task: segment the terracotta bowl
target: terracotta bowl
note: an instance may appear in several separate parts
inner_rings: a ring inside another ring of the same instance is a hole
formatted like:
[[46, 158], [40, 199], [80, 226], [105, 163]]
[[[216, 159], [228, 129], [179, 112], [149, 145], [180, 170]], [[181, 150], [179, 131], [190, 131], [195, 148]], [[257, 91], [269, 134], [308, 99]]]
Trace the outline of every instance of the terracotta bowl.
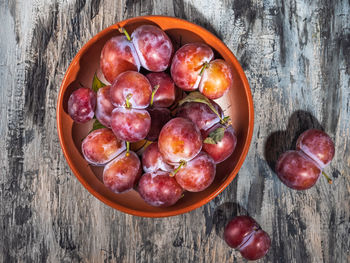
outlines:
[[[252, 136], [254, 121], [254, 111], [251, 93], [247, 79], [239, 63], [233, 54], [220, 39], [205, 29], [187, 21], [171, 17], [157, 16], [146, 16], [129, 19], [109, 27], [97, 34], [80, 50], [71, 63], [64, 77], [59, 93], [57, 105], [57, 126], [60, 143], [65, 157], [74, 174], [88, 191], [107, 205], [126, 213], [144, 217], [161, 217], [172, 216], [188, 212], [205, 204], [211, 200], [224, 190], [235, 177], [243, 163], [248, 151]], [[67, 113], [67, 102], [72, 91], [80, 87], [80, 83], [87, 87], [91, 87], [92, 79], [99, 66], [100, 53], [105, 42], [111, 37], [119, 34], [118, 27], [125, 27], [129, 33], [142, 24], [155, 24], [164, 30], [174, 42], [175, 49], [186, 43], [195, 42], [205, 42], [215, 50], [216, 57], [222, 57], [233, 67], [234, 87], [223, 97], [217, 101], [232, 119], [234, 128], [237, 134], [238, 140], [237, 146], [231, 157], [217, 166], [217, 172], [215, 180], [209, 188], [199, 193], [185, 193], [184, 198], [180, 199], [174, 206], [167, 208], [158, 208], [147, 205], [135, 190], [122, 194], [115, 194], [105, 187], [102, 181], [102, 174], [103, 168], [91, 166], [85, 161], [81, 153], [81, 142], [92, 126], [92, 122], [85, 124], [75, 124]]]

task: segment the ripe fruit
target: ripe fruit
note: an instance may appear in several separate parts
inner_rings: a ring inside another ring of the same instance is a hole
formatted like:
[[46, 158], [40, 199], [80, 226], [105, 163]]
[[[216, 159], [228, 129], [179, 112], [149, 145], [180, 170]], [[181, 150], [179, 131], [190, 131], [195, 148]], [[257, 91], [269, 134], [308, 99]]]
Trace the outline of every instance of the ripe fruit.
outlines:
[[199, 84], [199, 91], [203, 94], [210, 99], [217, 99], [223, 96], [233, 85], [233, 79], [232, 72], [230, 67], [223, 59], [217, 59], [210, 62], [203, 72], [201, 80]]
[[146, 75], [147, 79], [148, 79], [153, 89], [157, 88], [153, 92], [154, 94], [150, 104], [154, 107], [168, 107], [172, 105], [174, 103], [175, 99], [175, 86], [173, 81], [169, 75], [167, 73], [163, 72], [157, 72], [153, 73], [150, 73]]
[[148, 146], [145, 150], [142, 155], [142, 164], [143, 170], [147, 173], [157, 171], [155, 170], [172, 171], [173, 167], [165, 162], [164, 158], [163, 158], [158, 149], [158, 142], [154, 142]]
[[106, 86], [99, 89], [98, 88], [97, 95], [97, 103], [96, 108], [95, 115], [98, 121], [105, 126], [109, 128], [111, 127], [110, 124], [111, 113], [115, 107], [112, 104], [110, 98], [110, 86]]
[[319, 177], [321, 170], [316, 164], [313, 160], [306, 156], [303, 152], [299, 151], [287, 151], [279, 157], [276, 166], [276, 172], [281, 181], [289, 187], [298, 190], [303, 190], [308, 189], [314, 185]]
[[188, 191], [193, 192], [197, 192], [202, 191], [209, 187], [213, 181], [215, 177], [216, 170], [216, 166], [214, 161], [209, 155], [204, 152], [200, 152], [195, 158], [188, 162], [185, 166], [180, 168], [177, 172], [175, 176], [176, 180], [182, 188]]
[[[234, 152], [237, 142], [237, 138], [233, 129], [232, 125], [227, 126], [221, 125], [223, 124], [218, 123], [204, 133], [203, 140], [204, 138], [203, 146], [203, 150], [209, 154], [214, 160], [216, 164], [222, 162], [232, 155], [231, 154]], [[222, 139], [215, 143], [206, 143], [206, 139], [211, 133], [212, 132], [218, 129], [219, 128], [224, 129], [224, 133]]]
[[169, 121], [162, 129], [159, 136], [158, 144], [159, 150], [166, 161], [170, 163], [178, 163], [181, 161], [188, 161], [195, 157], [200, 151], [202, 147], [202, 141], [200, 132], [197, 126], [187, 119], [178, 117]]
[[165, 32], [159, 28], [155, 26], [151, 25], [142, 25], [137, 28], [131, 35], [132, 42], [138, 55], [141, 65], [146, 69], [150, 71], [156, 72], [160, 72], [166, 70], [170, 63], [170, 60], [173, 53], [173, 46], [171, 41]]
[[183, 190], [180, 185], [176, 182], [175, 178], [170, 176], [169, 172], [159, 170], [157, 171], [143, 174], [138, 184], [138, 188], [137, 189], [140, 195], [149, 205], [161, 207], [167, 207], [172, 205], [176, 203], [181, 197], [183, 193]]
[[122, 193], [131, 190], [135, 185], [139, 178], [141, 174], [141, 165], [140, 161], [138, 157], [134, 152], [130, 151], [128, 156], [125, 152], [121, 154], [116, 158], [105, 166], [103, 173], [103, 183], [111, 190], [116, 193]]
[[180, 88], [186, 91], [191, 91], [197, 89], [200, 79], [199, 75], [204, 64], [212, 60], [214, 54], [211, 48], [207, 45], [203, 43], [191, 43], [185, 45], [178, 49], [173, 58], [171, 66], [171, 75], [176, 85]]
[[163, 127], [171, 118], [171, 114], [169, 109], [165, 108], [149, 108], [148, 111], [151, 117], [151, 126], [148, 134], [146, 138], [146, 139], [151, 141], [155, 141], [158, 139], [160, 132]]
[[261, 258], [265, 256], [269, 249], [271, 244], [271, 241], [269, 235], [264, 231], [260, 229], [258, 230], [257, 230], [245, 244], [241, 245], [239, 249], [242, 256], [247, 259], [250, 260], [256, 260]]
[[138, 58], [134, 47], [131, 41], [128, 40], [124, 35], [120, 35], [112, 38], [106, 42], [102, 50], [100, 60], [100, 66], [103, 73], [108, 82], [113, 83], [116, 78], [123, 72], [132, 70], [133, 71], [139, 71], [140, 67], [140, 63]]
[[200, 92], [204, 94], [207, 98], [216, 99], [224, 95], [227, 90], [233, 86], [233, 77], [231, 68], [223, 59], [218, 59], [211, 61], [214, 56], [213, 52], [210, 47], [203, 43], [192, 43], [183, 46], [175, 53], [171, 67], [171, 75], [176, 85], [181, 88], [187, 91], [191, 91], [199, 88]]
[[297, 150], [301, 150], [316, 162], [320, 168], [324, 169], [323, 168], [330, 163], [334, 156], [335, 152], [334, 144], [331, 138], [324, 132], [320, 130], [314, 129], [309, 129], [301, 134], [298, 139], [296, 145]]
[[119, 75], [118, 77], [112, 85], [110, 89], [110, 96], [112, 104], [117, 107], [126, 107], [127, 97], [131, 107], [137, 109], [142, 109], [148, 107], [152, 93], [152, 89], [150, 84], [147, 78], [140, 73], [133, 71], [128, 71]]
[[107, 163], [118, 155], [125, 150], [125, 143], [117, 138], [110, 129], [105, 128], [99, 129], [92, 132], [83, 140], [82, 145], [82, 152], [84, 157], [90, 164], [95, 165], [103, 165]]
[[247, 237], [255, 230], [259, 229], [259, 226], [254, 219], [248, 216], [237, 216], [231, 220], [227, 225], [224, 231], [224, 238], [226, 242], [230, 247], [235, 248], [239, 247], [241, 244], [246, 242], [247, 241]]
[[91, 120], [94, 116], [94, 112], [96, 105], [96, 95], [91, 89], [85, 88], [80, 88], [76, 90], [70, 95], [68, 102], [68, 112], [73, 121], [80, 123], [85, 123]]
[[[186, 118], [190, 120], [197, 125], [197, 126], [201, 131], [201, 132], [206, 130], [213, 126], [215, 124], [219, 122], [220, 120], [219, 116], [214, 113], [210, 108], [209, 106], [203, 103], [197, 102], [187, 102], [178, 108], [177, 116], [180, 117]], [[218, 104], [213, 101], [210, 101], [220, 115], [223, 117], [223, 113], [221, 108]]]
[[117, 108], [112, 111], [111, 122], [111, 127], [115, 135], [121, 140], [131, 142], [135, 142], [144, 139], [147, 135], [150, 129], [151, 123], [151, 119], [150, 115], [147, 110], [143, 109], [118, 108]]
[[321, 170], [334, 158], [334, 144], [330, 137], [325, 132], [314, 129], [309, 129], [300, 135], [297, 141], [297, 151], [288, 151], [280, 156], [276, 164], [276, 173], [283, 183], [292, 188], [298, 190], [303, 190], [308, 189], [316, 183], [321, 172], [325, 176], [329, 183], [333, 181]]
[[224, 233], [224, 238], [227, 244], [231, 247], [239, 250], [243, 257], [249, 260], [256, 260], [264, 257], [270, 248], [271, 242], [269, 235], [264, 231], [260, 227], [255, 220], [248, 216], [237, 216], [229, 222], [225, 228]]

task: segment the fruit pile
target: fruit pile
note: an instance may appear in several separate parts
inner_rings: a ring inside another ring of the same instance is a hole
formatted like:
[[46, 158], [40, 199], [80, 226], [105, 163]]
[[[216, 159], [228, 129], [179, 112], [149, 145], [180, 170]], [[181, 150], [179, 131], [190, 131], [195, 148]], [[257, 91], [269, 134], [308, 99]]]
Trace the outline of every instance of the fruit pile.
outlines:
[[142, 25], [133, 31], [131, 37], [124, 28], [120, 28], [121, 34], [108, 40], [103, 47], [100, 58], [100, 68], [108, 85], [104, 84], [95, 74], [91, 88], [81, 87], [71, 94], [68, 103], [68, 113], [75, 122], [85, 123], [95, 118], [93, 129], [82, 142], [82, 154], [90, 165], [104, 166], [103, 182], [113, 193], [122, 193], [135, 188], [145, 202], [152, 206], [167, 207], [173, 205], [183, 196], [185, 191], [194, 192], [203, 191], [211, 185], [215, 177], [217, 164], [227, 159], [233, 152], [236, 146], [237, 138], [229, 118], [224, 116], [223, 109], [212, 100], [222, 97], [233, 85], [232, 71], [229, 65], [222, 59], [214, 59], [214, 51], [205, 43], [190, 43], [182, 46], [174, 53], [173, 45], [166, 33], [156, 26]]

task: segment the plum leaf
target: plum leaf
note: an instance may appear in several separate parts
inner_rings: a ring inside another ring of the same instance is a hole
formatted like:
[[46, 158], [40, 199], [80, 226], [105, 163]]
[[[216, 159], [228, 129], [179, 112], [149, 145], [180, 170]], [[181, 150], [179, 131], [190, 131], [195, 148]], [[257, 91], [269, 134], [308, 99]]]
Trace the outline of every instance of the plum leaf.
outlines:
[[221, 116], [212, 104], [208, 98], [201, 93], [197, 91], [196, 91], [189, 93], [186, 97], [179, 101], [179, 106], [187, 102], [197, 102], [202, 103], [208, 105], [211, 110], [222, 120]]
[[105, 84], [98, 78], [96, 73], [95, 72], [93, 79], [92, 85], [92, 89], [95, 93], [96, 92], [101, 88], [107, 85]]
[[216, 144], [222, 140], [224, 136], [225, 131], [225, 127], [220, 127], [214, 130], [215, 131], [210, 132], [209, 136], [204, 140], [204, 143], [211, 144]]

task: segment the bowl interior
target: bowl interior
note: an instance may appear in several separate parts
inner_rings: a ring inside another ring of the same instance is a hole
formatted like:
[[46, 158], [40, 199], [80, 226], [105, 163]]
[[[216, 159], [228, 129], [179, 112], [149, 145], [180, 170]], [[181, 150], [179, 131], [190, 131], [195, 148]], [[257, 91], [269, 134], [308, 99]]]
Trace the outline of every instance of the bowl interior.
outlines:
[[[112, 26], [102, 31], [90, 40], [79, 52], [71, 64], [63, 81], [58, 100], [57, 118], [59, 135], [62, 148], [69, 165], [81, 183], [95, 196], [107, 204], [119, 210], [135, 215], [157, 217], [174, 215], [186, 212], [196, 208], [208, 202], [224, 189], [236, 175], [243, 162], [248, 150], [253, 130], [253, 111], [252, 100], [248, 84], [242, 69], [234, 56], [222, 42], [212, 34], [204, 29], [189, 22], [175, 18], [151, 16], [129, 19]], [[238, 139], [237, 146], [231, 157], [217, 166], [217, 173], [213, 184], [204, 191], [197, 193], [187, 192], [184, 197], [173, 206], [168, 208], [158, 208], [147, 205], [135, 190], [122, 194], [115, 194], [105, 187], [102, 182], [102, 175], [103, 167], [90, 166], [84, 159], [81, 153], [81, 142], [92, 126], [92, 122], [84, 124], [77, 124], [72, 121], [67, 112], [67, 103], [71, 92], [81, 86], [91, 87], [92, 79], [99, 66], [100, 53], [105, 42], [111, 37], [119, 34], [118, 25], [126, 28], [129, 33], [142, 24], [155, 24], [164, 30], [170, 37], [174, 44], [175, 50], [182, 45], [191, 42], [205, 42], [215, 50], [215, 55], [224, 59], [232, 66], [234, 78], [234, 88], [230, 89], [226, 95], [217, 101], [225, 111], [225, 115], [230, 115]]]

